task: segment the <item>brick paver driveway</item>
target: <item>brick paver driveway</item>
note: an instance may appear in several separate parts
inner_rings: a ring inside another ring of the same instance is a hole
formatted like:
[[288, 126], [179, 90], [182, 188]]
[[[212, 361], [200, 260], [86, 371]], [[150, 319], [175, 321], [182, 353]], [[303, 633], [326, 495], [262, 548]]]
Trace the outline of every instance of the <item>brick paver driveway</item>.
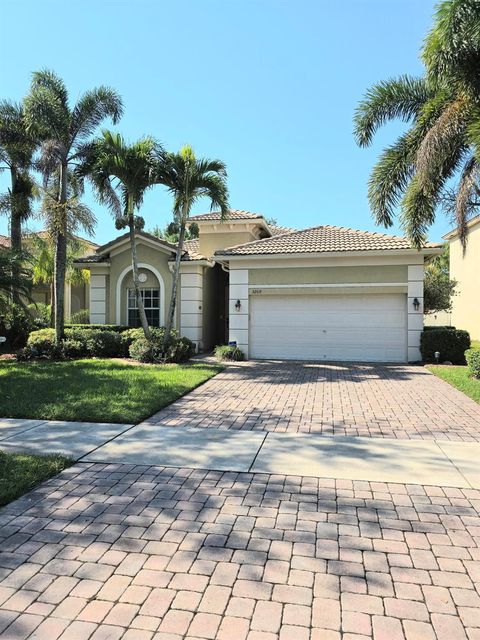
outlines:
[[334, 364], [298, 362], [250, 362], [231, 367], [148, 420], [164, 426], [182, 426], [286, 432], [305, 432], [397, 438], [409, 438], [480, 441], [480, 405], [421, 367], [402, 365]]
[[341, 640], [477, 640], [480, 636], [480, 536], [480, 491], [278, 476], [80, 463], [0, 512], [0, 636], [5, 640], [35, 639], [92, 640]]

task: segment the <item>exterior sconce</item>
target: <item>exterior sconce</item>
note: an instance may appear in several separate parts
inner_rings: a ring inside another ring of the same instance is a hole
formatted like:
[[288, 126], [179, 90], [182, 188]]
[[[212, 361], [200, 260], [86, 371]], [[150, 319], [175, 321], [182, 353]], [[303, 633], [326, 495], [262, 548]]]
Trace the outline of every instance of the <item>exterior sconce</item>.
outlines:
[[413, 301], [413, 306], [415, 311], [418, 311], [420, 307], [420, 303], [417, 297], [415, 297]]
[[241, 303], [239, 299], [238, 298], [235, 304], [235, 309], [238, 311], [240, 311], [241, 307]]

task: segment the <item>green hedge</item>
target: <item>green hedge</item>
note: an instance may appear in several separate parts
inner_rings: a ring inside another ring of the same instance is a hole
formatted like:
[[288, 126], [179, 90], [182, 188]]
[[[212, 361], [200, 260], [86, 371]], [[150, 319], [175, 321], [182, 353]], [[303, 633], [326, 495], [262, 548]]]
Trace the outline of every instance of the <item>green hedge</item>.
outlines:
[[180, 337], [176, 331], [172, 331], [168, 344], [164, 345], [165, 328], [151, 328], [152, 336], [152, 341], [147, 341], [141, 328], [124, 327], [123, 332], [107, 330], [108, 325], [101, 325], [101, 328], [92, 328], [94, 325], [78, 325], [66, 327], [61, 345], [55, 345], [55, 330], [50, 328], [34, 331], [30, 333], [26, 347], [17, 352], [17, 359], [22, 361], [35, 359], [62, 360], [91, 357], [109, 358], [130, 356], [142, 362], [157, 362], [161, 360], [168, 362], [185, 362], [195, 354], [195, 344], [184, 337]]
[[467, 331], [455, 329], [450, 328], [435, 328], [435, 330], [424, 330], [421, 335], [421, 343], [420, 347], [423, 360], [427, 362], [435, 362], [435, 352], [440, 352], [440, 362], [449, 361], [455, 364], [465, 364], [465, 351], [470, 348], [470, 337]]

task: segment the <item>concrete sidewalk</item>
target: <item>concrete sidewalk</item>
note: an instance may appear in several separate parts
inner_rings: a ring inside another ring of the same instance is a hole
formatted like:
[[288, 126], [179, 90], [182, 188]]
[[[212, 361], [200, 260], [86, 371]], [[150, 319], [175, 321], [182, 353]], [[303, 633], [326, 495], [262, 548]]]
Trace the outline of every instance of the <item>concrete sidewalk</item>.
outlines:
[[54, 453], [64, 455], [75, 460], [77, 460], [134, 426], [130, 424], [53, 421], [18, 419], [10, 419], [2, 418], [0, 422], [0, 450], [9, 451], [21, 451], [39, 454]]
[[463, 443], [389, 440], [384, 438], [368, 438], [303, 434], [286, 434], [220, 431], [185, 427], [181, 429], [142, 424], [129, 430], [84, 457], [82, 461], [112, 463], [146, 464], [170, 467], [183, 467], [219, 471], [256, 472], [275, 474], [373, 481], [426, 484], [468, 488], [480, 488], [480, 474], [474, 461], [480, 457], [480, 443]]
[[422, 484], [464, 488], [480, 488], [480, 472], [475, 461], [480, 458], [480, 443], [466, 442], [407, 440], [309, 434], [285, 434], [244, 431], [239, 432], [187, 427], [166, 427], [145, 423], [136, 426], [125, 424], [21, 420], [1, 420], [0, 425], [0, 449], [41, 454], [56, 453], [65, 455], [75, 460], [91, 462], [152, 465], [170, 467], [183, 467], [216, 471], [252, 472], [341, 479]]

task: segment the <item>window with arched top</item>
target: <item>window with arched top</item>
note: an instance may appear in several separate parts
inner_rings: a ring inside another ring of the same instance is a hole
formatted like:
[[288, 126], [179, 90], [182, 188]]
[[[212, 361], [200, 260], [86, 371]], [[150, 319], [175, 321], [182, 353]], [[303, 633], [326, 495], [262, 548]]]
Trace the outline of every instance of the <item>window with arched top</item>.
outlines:
[[[144, 306], [148, 324], [150, 326], [159, 326], [160, 322], [160, 292], [159, 288], [141, 288], [140, 291], [142, 301]], [[141, 326], [137, 300], [134, 287], [128, 289], [128, 297], [127, 320], [128, 326], [135, 327]]]
[[[159, 270], [153, 265], [146, 263], [139, 263], [139, 277], [141, 294], [144, 304], [149, 325], [154, 326], [160, 326], [164, 325], [165, 307], [165, 283]], [[115, 288], [115, 312], [116, 324], [127, 324], [133, 327], [140, 326], [138, 307], [135, 294], [132, 270], [131, 266], [127, 266], [117, 277]]]

